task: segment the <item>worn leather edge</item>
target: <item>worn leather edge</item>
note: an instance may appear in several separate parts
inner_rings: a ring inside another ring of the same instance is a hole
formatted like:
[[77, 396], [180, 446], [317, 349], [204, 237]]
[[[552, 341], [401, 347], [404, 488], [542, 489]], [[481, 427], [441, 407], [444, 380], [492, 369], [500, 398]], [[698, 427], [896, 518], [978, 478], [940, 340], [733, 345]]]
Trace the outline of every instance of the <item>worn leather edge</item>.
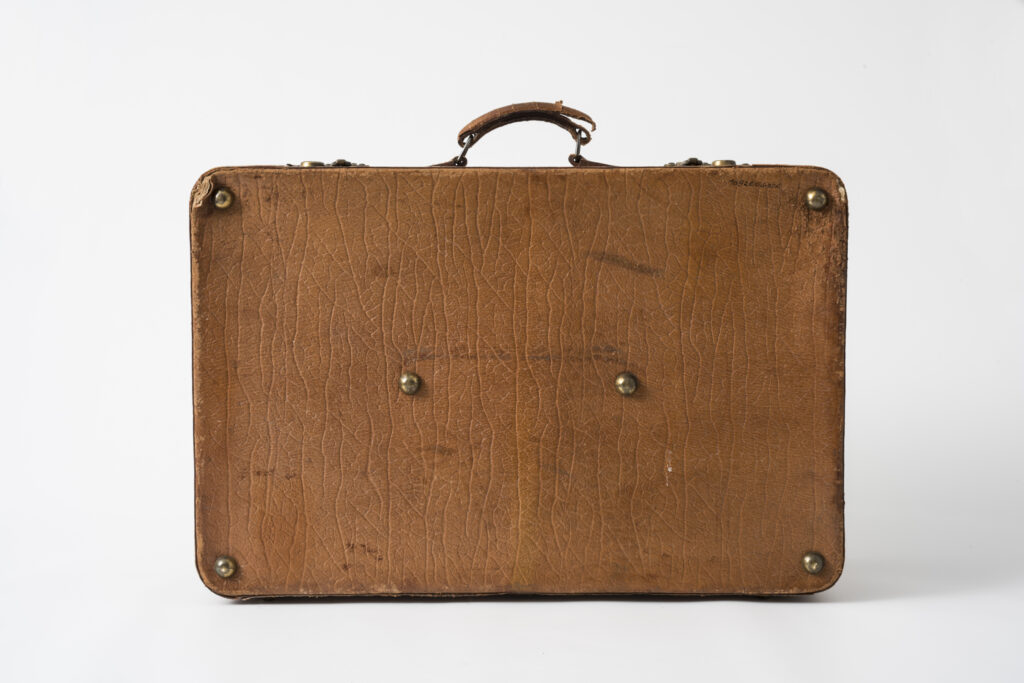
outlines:
[[440, 592], [432, 593], [403, 592], [387, 593], [312, 593], [308, 594], [294, 593], [233, 595], [222, 593], [204, 583], [212, 592], [221, 597], [242, 602], [254, 600], [303, 600], [338, 599], [381, 600], [409, 598], [428, 600], [445, 600], [469, 598], [536, 598], [540, 600], [551, 599], [604, 599], [608, 598], [657, 599], [746, 598], [784, 599], [802, 597], [817, 594], [829, 589], [836, 581], [826, 586], [807, 591], [743, 592], [658, 592], [654, 591], [574, 592], [507, 591], [451, 593]]
[[834, 225], [831, 252], [832, 259], [828, 282], [832, 288], [837, 307], [837, 316], [839, 353], [838, 357], [840, 377], [838, 384], [837, 419], [839, 424], [838, 451], [836, 455], [836, 476], [839, 494], [838, 507], [838, 540], [840, 553], [833, 578], [826, 584], [802, 593], [806, 595], [819, 593], [832, 588], [841, 577], [845, 569], [846, 551], [845, 507], [845, 467], [846, 339], [848, 275], [849, 210], [848, 194], [844, 182], [835, 172], [821, 166], [808, 166], [807, 169], [822, 172], [831, 177], [836, 186], [842, 211], [840, 220]]
[[192, 392], [193, 474], [193, 529], [195, 556], [194, 565], [202, 583], [212, 592], [222, 597], [229, 598], [237, 597], [222, 592], [209, 582], [201, 567], [203, 539], [200, 529], [200, 503], [201, 499], [199, 494], [200, 440], [196, 424], [201, 401], [197, 359], [200, 342], [197, 320], [198, 281], [197, 274], [198, 266], [196, 213], [213, 192], [212, 178], [217, 173], [223, 171], [225, 167], [215, 167], [201, 174], [191, 189], [188, 203], [189, 213], [190, 306], [192, 352], [191, 357]]
[[381, 165], [353, 166], [321, 166], [305, 167], [292, 165], [270, 164], [230, 165], [213, 167], [199, 175], [192, 189], [192, 194], [196, 193], [205, 180], [219, 173], [230, 173], [254, 170], [272, 170], [288, 172], [315, 173], [331, 172], [350, 173], [362, 171], [385, 170], [428, 170], [451, 169], [460, 172], [471, 172], [483, 170], [576, 170], [581, 171], [596, 169], [604, 171], [613, 170], [655, 170], [662, 169], [673, 172], [732, 172], [747, 169], [792, 169], [822, 171], [834, 177], [838, 185], [843, 186], [842, 181], [836, 173], [825, 167], [802, 164], [745, 164], [733, 166], [685, 166], [645, 165], [633, 166], [611, 165], [593, 166], [469, 166], [461, 167], [428, 165], [390, 166]]

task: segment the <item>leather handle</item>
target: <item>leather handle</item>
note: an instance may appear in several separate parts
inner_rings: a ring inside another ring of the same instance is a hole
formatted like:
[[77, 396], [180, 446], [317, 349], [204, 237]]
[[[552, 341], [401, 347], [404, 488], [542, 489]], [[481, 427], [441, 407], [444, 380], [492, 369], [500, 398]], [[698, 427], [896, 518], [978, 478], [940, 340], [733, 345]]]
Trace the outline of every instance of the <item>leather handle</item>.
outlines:
[[[576, 152], [568, 157], [573, 166], [588, 165], [603, 165], [585, 160], [579, 153], [580, 146], [588, 144], [592, 140], [591, 131], [596, 130], [596, 124], [590, 116], [579, 110], [563, 105], [562, 100], [553, 103], [541, 102], [530, 102], [509, 105], [495, 109], [473, 120], [459, 131], [457, 141], [462, 150], [459, 155], [449, 161], [438, 165], [466, 166], [466, 152], [487, 133], [503, 126], [522, 121], [545, 121], [561, 127], [572, 135], [577, 144]], [[586, 128], [586, 124], [590, 124], [590, 132]]]
[[502, 126], [521, 121], [537, 120], [550, 122], [566, 130], [575, 137], [579, 136], [581, 144], [588, 144], [591, 138], [590, 132], [584, 127], [574, 122], [573, 118], [591, 125], [591, 131], [596, 130], [596, 124], [590, 116], [576, 109], [563, 105], [562, 100], [554, 103], [538, 102], [531, 102], [509, 105], [495, 109], [475, 119], [460, 130], [457, 141], [460, 147], [464, 147], [471, 135], [474, 139], [471, 144], [475, 144], [485, 134]]

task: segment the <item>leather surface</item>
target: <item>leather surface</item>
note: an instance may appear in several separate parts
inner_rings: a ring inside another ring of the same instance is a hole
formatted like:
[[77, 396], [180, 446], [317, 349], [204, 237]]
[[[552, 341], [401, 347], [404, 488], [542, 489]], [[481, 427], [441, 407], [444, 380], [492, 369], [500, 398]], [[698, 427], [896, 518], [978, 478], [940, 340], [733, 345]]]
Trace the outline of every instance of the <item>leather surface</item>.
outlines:
[[[258, 168], [216, 168], [198, 181], [191, 203], [197, 566], [205, 585], [226, 596], [397, 594], [563, 593], [772, 594], [815, 592], [833, 584], [843, 568], [843, 441], [846, 196], [839, 178], [824, 169], [807, 167], [558, 168]], [[622, 370], [635, 373], [641, 388], [630, 398], [616, 393], [613, 379]], [[398, 391], [398, 376], [407, 369], [422, 376], [423, 389], [411, 397]], [[219, 555], [235, 557], [239, 571], [226, 580], [213, 573]], [[820, 212], [806, 207], [804, 193], [822, 187], [831, 200]], [[824, 571], [808, 575], [800, 559], [810, 550], [825, 556]], [[215, 209], [210, 194], [221, 187], [235, 194], [229, 209]]]

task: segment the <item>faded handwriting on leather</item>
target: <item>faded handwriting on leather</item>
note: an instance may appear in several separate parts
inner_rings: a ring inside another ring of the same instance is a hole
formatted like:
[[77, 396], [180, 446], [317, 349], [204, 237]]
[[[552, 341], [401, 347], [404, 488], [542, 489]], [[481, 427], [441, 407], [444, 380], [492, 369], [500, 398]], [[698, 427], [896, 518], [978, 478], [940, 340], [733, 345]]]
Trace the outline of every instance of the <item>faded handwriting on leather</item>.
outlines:
[[570, 349], [558, 352], [545, 349], [524, 350], [509, 348], [488, 348], [470, 350], [467, 346], [455, 345], [449, 348], [422, 347], [403, 350], [403, 357], [406, 361], [417, 360], [457, 360], [480, 361], [522, 361], [581, 362], [589, 361], [608, 362], [618, 362], [620, 358], [620, 350], [612, 345], [594, 346], [589, 349]]

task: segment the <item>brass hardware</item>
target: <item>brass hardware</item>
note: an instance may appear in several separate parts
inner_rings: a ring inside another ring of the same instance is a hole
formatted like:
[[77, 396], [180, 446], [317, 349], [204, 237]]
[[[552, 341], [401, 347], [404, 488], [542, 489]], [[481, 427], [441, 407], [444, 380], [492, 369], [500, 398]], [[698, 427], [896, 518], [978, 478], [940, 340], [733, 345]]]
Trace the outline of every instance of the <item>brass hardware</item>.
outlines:
[[226, 556], [218, 556], [214, 563], [214, 569], [217, 575], [226, 579], [232, 577], [235, 573], [237, 569], [237, 565], [233, 558]]
[[711, 166], [722, 167], [728, 167], [737, 166], [736, 161], [732, 160], [715, 160], [711, 162]]
[[219, 209], [225, 209], [231, 206], [233, 199], [233, 195], [229, 190], [221, 188], [216, 191], [213, 198], [214, 206]]
[[823, 556], [816, 552], [807, 552], [802, 559], [802, 563], [805, 570], [810, 574], [815, 575], [821, 572], [824, 567], [825, 563]]
[[638, 385], [638, 381], [635, 375], [629, 372], [622, 372], [615, 377], [615, 387], [618, 392], [624, 396], [630, 396], [636, 392]]
[[343, 159], [338, 159], [330, 163], [327, 163], [319, 161], [304, 161], [297, 164], [286, 164], [287, 167], [319, 168], [320, 167], [359, 167], [363, 168], [367, 167], [367, 164], [353, 162]]
[[402, 373], [399, 378], [399, 386], [402, 392], [408, 395], [412, 395], [418, 392], [421, 387], [422, 382], [420, 377], [416, 374], [408, 371]]
[[467, 165], [468, 161], [466, 158], [466, 154], [470, 148], [475, 143], [478, 138], [477, 133], [470, 133], [466, 138], [464, 144], [460, 143], [462, 147], [457, 157], [453, 158], [453, 165], [459, 167]]
[[805, 197], [807, 205], [814, 210], [819, 210], [825, 207], [828, 202], [828, 194], [823, 190], [818, 188], [814, 188], [807, 191]]
[[700, 166], [704, 165], [700, 159], [695, 157], [691, 157], [684, 161], [678, 162], [672, 162], [665, 164], [665, 167], [675, 167], [696, 166]]

